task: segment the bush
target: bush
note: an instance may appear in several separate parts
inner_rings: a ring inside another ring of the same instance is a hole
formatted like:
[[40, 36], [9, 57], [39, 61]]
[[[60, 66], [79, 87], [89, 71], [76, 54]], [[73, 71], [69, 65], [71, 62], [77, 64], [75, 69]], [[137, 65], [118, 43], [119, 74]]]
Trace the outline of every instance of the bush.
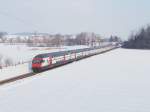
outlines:
[[13, 62], [11, 58], [6, 58], [8, 59], [4, 59], [6, 60], [4, 61], [6, 66], [10, 66], [13, 65]]

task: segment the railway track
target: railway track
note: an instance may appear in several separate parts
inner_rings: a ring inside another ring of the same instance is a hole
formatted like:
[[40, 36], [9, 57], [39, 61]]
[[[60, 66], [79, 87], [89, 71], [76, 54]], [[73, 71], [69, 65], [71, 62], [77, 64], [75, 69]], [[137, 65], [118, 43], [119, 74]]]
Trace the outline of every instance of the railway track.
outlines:
[[[20, 75], [10, 78], [2, 80], [0, 80], [0, 86], [13, 82], [23, 79], [37, 75], [39, 73], [34, 73], [33, 72], [29, 73]], [[105, 53], [118, 48], [120, 47], [116, 47], [105, 51], [100, 52], [102, 53], [94, 54], [96, 55]], [[65, 65], [61, 65], [53, 68], [51, 68], [48, 70], [52, 69], [60, 67], [60, 66], [64, 66]], [[91, 57], [91, 56], [90, 55], [90, 57]], [[88, 58], [88, 57], [87, 56], [87, 58]], [[43, 70], [43, 72], [44, 72], [44, 71]]]
[[32, 73], [34, 72], [30, 73], [24, 74], [17, 76], [7, 79], [3, 79], [5, 80], [0, 81], [0, 86], [8, 83], [15, 82], [15, 81], [23, 79], [29, 77], [36, 75], [38, 73]]

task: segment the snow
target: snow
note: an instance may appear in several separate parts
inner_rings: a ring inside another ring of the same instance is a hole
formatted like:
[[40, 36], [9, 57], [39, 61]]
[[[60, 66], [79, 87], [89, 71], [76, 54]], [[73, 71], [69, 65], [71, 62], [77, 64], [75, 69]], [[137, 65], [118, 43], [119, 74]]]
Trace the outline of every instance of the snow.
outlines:
[[95, 56], [61, 67], [48, 71], [32, 77], [28, 78], [6, 85], [0, 87], [0, 111], [3, 112], [66, 112], [150, 112], [150, 80], [149, 70], [150, 62], [150, 50], [135, 50], [117, 49], [100, 55]]
[[0, 81], [15, 77], [21, 75], [25, 74], [30, 73], [32, 72], [31, 68], [31, 64], [30, 63], [26, 63], [24, 64], [19, 64], [21, 65], [7, 67], [3, 69], [0, 69]]

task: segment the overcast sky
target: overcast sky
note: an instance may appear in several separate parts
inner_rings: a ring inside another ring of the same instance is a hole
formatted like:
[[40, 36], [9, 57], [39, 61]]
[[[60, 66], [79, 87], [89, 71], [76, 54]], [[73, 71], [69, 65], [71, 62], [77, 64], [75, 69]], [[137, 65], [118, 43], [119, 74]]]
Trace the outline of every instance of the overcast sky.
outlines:
[[150, 0], [0, 0], [0, 31], [5, 31], [10, 33], [23, 32], [34, 32], [34, 31], [50, 33], [75, 34], [81, 32], [94, 32], [102, 35], [103, 36], [117, 35], [123, 38], [127, 38], [130, 33], [145, 25], [150, 23]]

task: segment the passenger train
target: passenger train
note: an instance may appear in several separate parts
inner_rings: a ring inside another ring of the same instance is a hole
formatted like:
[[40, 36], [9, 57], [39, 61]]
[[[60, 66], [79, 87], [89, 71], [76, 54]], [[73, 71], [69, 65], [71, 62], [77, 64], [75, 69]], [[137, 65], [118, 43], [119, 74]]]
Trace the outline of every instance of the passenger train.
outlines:
[[106, 51], [116, 48], [116, 45], [115, 45], [109, 44], [111, 45], [107, 45], [98, 47], [86, 48], [74, 50], [65, 51], [55, 52], [50, 53], [40, 54], [34, 57], [32, 61], [32, 68], [33, 72], [37, 73], [40, 72], [56, 67], [67, 64], [67, 63], [71, 63], [71, 62], [79, 60], [85, 58], [98, 54], [99, 54]]

